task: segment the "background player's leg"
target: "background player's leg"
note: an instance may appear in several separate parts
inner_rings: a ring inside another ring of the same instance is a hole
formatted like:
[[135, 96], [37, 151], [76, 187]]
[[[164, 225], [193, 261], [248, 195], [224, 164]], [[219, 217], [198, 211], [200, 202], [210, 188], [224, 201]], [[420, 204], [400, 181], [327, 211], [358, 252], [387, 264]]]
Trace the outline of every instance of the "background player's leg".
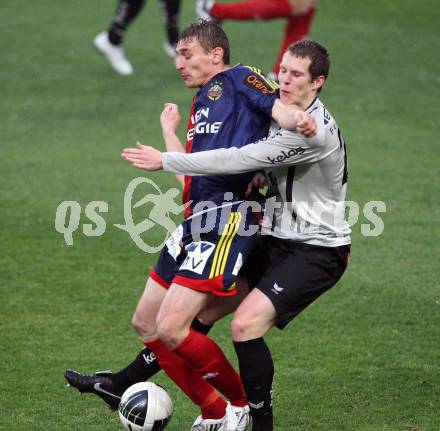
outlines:
[[237, 310], [231, 324], [233, 340], [239, 363], [240, 373], [249, 404], [253, 427], [253, 431], [273, 431], [272, 394], [272, 386], [274, 371], [273, 361], [269, 350], [262, 337], [275, 323], [276, 312], [270, 300], [258, 288], [252, 290]]
[[123, 45], [123, 38], [126, 31], [133, 20], [138, 16], [144, 5], [145, 0], [119, 0], [116, 13], [108, 30], [100, 33], [94, 38], [94, 44], [97, 50], [107, 58], [113, 70], [122, 75], [131, 75], [133, 72], [133, 68], [125, 55], [125, 51]]
[[170, 58], [174, 59], [176, 56], [175, 49], [179, 35], [179, 26], [180, 12], [181, 0], [160, 0], [160, 4], [162, 12], [164, 23], [166, 35], [166, 40], [164, 46], [165, 51]]
[[145, 4], [145, 0], [119, 0], [116, 12], [113, 18], [110, 26], [108, 30], [108, 35], [110, 42], [114, 45], [119, 45], [123, 42], [123, 38], [128, 28], [135, 18], [139, 15]]
[[279, 68], [282, 58], [288, 47], [292, 44], [309, 36], [314, 15], [317, 10], [313, 9], [306, 14], [298, 16], [290, 17], [285, 25], [285, 29], [281, 46], [278, 56], [273, 68], [272, 72], [276, 77], [279, 72]]
[[277, 0], [273, 1], [263, 0], [250, 0], [246, 1], [233, 3], [215, 3], [210, 10], [210, 16], [219, 20], [266, 20], [278, 18], [290, 17], [292, 13], [292, 9], [288, 0]]

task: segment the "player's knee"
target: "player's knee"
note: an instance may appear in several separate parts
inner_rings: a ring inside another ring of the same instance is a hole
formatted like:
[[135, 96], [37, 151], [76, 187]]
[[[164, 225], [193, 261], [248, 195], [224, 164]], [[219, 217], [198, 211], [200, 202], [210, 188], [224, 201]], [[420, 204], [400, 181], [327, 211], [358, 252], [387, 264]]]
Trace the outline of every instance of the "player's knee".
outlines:
[[240, 340], [244, 339], [248, 336], [250, 335], [250, 331], [252, 327], [252, 323], [247, 319], [241, 316], [235, 316], [231, 322], [231, 328], [232, 338], [235, 340]]
[[135, 331], [143, 338], [150, 336], [156, 332], [156, 330], [155, 323], [150, 321], [151, 319], [146, 318], [138, 312], [137, 311], [133, 314], [132, 321], [132, 325]]
[[207, 309], [209, 310], [205, 310], [198, 314], [197, 318], [202, 324], [207, 325], [212, 325], [222, 317], [226, 314], [221, 312], [220, 312], [216, 309]]
[[157, 330], [157, 335], [168, 348], [175, 348], [184, 340], [185, 336], [183, 332], [181, 327], [172, 319], [166, 318], [156, 320]]
[[267, 314], [263, 312], [254, 312], [256, 311], [248, 313], [236, 313], [231, 323], [231, 327], [232, 337], [234, 341], [245, 341], [262, 337], [266, 334], [268, 330], [274, 326], [275, 322], [275, 317], [271, 313]]
[[135, 312], [132, 317], [132, 321], [131, 322], [132, 326], [137, 333], [139, 334], [139, 332], [141, 329], [141, 320], [139, 314]]

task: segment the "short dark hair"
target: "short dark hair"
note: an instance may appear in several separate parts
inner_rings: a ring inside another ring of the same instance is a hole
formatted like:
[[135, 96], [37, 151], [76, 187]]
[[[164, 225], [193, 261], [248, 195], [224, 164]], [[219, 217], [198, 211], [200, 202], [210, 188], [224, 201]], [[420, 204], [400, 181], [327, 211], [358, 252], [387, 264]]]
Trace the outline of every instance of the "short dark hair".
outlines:
[[309, 70], [312, 80], [317, 78], [318, 76], [322, 75], [326, 78], [328, 77], [330, 66], [330, 59], [329, 54], [326, 48], [318, 42], [311, 40], [302, 40], [291, 45], [287, 48], [287, 52], [295, 56], [303, 58], [309, 57], [311, 61], [309, 68]]
[[229, 65], [230, 61], [230, 49], [228, 37], [217, 21], [209, 20], [198, 20], [184, 29], [181, 33], [178, 40], [196, 39], [204, 49], [207, 52], [217, 47], [222, 48], [224, 52], [223, 61], [225, 65]]

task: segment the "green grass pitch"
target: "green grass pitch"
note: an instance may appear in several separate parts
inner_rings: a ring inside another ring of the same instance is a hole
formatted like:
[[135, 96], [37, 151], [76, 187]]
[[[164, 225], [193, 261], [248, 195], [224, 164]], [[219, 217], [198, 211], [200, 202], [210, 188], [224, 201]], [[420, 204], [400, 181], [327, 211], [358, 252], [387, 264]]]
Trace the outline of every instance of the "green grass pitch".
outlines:
[[[123, 194], [130, 180], [141, 174], [120, 159], [120, 149], [138, 141], [162, 147], [158, 118], [164, 102], [173, 101], [180, 105], [184, 124], [192, 96], [161, 49], [163, 30], [157, 2], [150, 0], [126, 38], [127, 51], [137, 74], [128, 78], [115, 75], [91, 45], [94, 35], [106, 27], [115, 5], [113, 0], [34, 1], [2, 0], [0, 91], [0, 244], [0, 430], [121, 430], [118, 417], [99, 400], [65, 388], [63, 373], [68, 366], [86, 372], [109, 368], [116, 371], [134, 357], [141, 346], [130, 325], [131, 315], [142, 289], [146, 274], [155, 257], [139, 250], [126, 233], [113, 227], [113, 223], [123, 223]], [[349, 151], [349, 198], [362, 206], [369, 201], [385, 201], [387, 210], [382, 216], [385, 228], [380, 237], [361, 236], [361, 224], [368, 222], [362, 214], [353, 229], [352, 259], [348, 270], [339, 285], [309, 308], [285, 332], [273, 331], [267, 338], [276, 362], [274, 396], [277, 431], [438, 431], [440, 427], [440, 245], [440, 149], [438, 140], [440, 71], [439, 4], [434, 0], [415, 2], [407, 0], [322, 0], [311, 35], [329, 47], [333, 61], [330, 79], [322, 97], [344, 132]], [[279, 45], [283, 21], [224, 24], [232, 43], [232, 60], [270, 69]], [[83, 210], [73, 246], [68, 247], [54, 226], [56, 207], [64, 200], [78, 200]], [[160, 373], [154, 380], [167, 387], [176, 405], [169, 431], [188, 430], [198, 410]], [[92, 200], [108, 201], [107, 230], [102, 237], [86, 237], [82, 232], [85, 205]], [[226, 319], [215, 327], [211, 334], [235, 362]], [[172, 176], [163, 174], [150, 175], [164, 190], [177, 184]], [[188, 24], [194, 17], [192, 0], [185, 1], [181, 24]], [[160, 241], [160, 230], [148, 238]]]

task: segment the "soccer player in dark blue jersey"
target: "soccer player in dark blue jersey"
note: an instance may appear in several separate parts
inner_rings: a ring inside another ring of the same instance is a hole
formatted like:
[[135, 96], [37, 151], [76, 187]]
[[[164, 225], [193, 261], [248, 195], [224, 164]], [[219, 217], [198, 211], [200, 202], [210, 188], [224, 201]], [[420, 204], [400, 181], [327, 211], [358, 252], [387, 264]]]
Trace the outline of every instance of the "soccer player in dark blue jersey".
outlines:
[[[185, 215], [186, 219], [163, 248], [157, 264], [152, 271], [133, 317], [133, 324], [148, 349], [153, 352], [162, 368], [201, 409], [201, 414], [193, 425], [192, 430], [218, 429], [222, 425], [229, 431], [245, 430], [249, 419], [247, 402], [240, 378], [219, 347], [207, 336], [192, 329], [191, 324], [195, 317], [214, 303], [218, 303], [220, 310], [225, 300], [224, 311], [231, 305], [222, 297], [229, 297], [236, 294], [236, 278], [241, 265], [248, 254], [254, 241], [254, 237], [237, 235], [237, 231], [257, 224], [252, 213], [239, 211], [239, 206], [245, 199], [245, 193], [252, 174], [184, 179], [184, 202], [191, 202]], [[277, 98], [275, 84], [264, 78], [257, 70], [240, 65], [229, 67], [229, 43], [226, 35], [217, 23], [201, 21], [192, 25], [182, 32], [177, 47], [177, 67], [187, 87], [200, 89], [194, 99], [188, 124], [186, 149], [175, 139], [167, 140], [168, 150], [194, 152], [230, 146], [240, 147], [266, 136], [271, 117], [287, 128], [297, 127], [306, 134], [314, 130], [314, 122], [297, 109], [284, 107]], [[202, 226], [208, 215], [214, 218], [214, 225], [208, 233], [203, 230]], [[214, 205], [206, 210], [202, 201], [209, 201]], [[174, 130], [178, 128], [179, 118], [174, 118]], [[226, 207], [229, 211], [226, 220], [222, 215]], [[226, 403], [216, 390], [230, 400]]]

